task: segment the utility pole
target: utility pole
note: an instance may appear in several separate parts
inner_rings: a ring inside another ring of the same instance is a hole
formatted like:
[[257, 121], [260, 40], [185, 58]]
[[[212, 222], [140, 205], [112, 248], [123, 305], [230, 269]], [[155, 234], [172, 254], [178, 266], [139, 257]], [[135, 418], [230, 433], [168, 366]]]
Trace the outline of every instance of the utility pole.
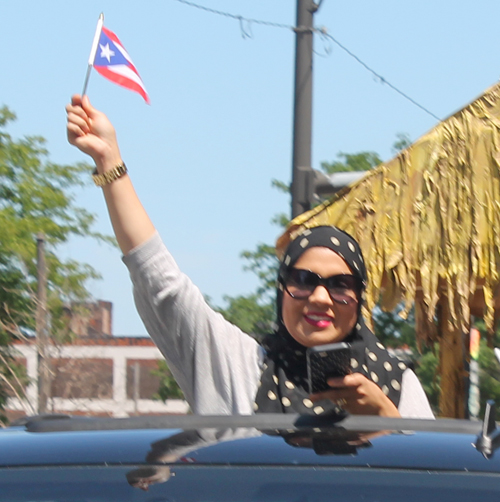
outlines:
[[314, 175], [311, 164], [312, 120], [312, 87], [313, 65], [313, 16], [320, 6], [312, 0], [297, 0], [297, 15], [295, 31], [296, 35], [295, 89], [294, 94], [293, 156], [291, 193], [292, 199], [292, 218], [305, 211], [310, 209], [312, 194], [314, 190]]
[[47, 413], [47, 408], [48, 400], [50, 393], [50, 372], [48, 362], [48, 343], [47, 320], [47, 308], [46, 304], [47, 298], [47, 275], [45, 255], [45, 239], [43, 234], [37, 234], [37, 282], [38, 280], [37, 295], [36, 328], [38, 355], [38, 413]]

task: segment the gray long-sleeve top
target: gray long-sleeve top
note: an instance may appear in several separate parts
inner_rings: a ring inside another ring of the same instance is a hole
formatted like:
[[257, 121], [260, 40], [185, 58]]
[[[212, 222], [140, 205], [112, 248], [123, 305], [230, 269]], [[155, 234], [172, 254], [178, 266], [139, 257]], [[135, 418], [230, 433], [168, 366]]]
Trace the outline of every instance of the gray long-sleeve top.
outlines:
[[[151, 239], [134, 249], [123, 258], [132, 278], [136, 306], [148, 332], [164, 356], [171, 371], [182, 390], [193, 412], [197, 414], [231, 414], [248, 415], [254, 413], [253, 405], [263, 369], [265, 352], [262, 347], [251, 337], [229, 322], [209, 307], [200, 291], [179, 268], [157, 233]], [[433, 418], [433, 414], [421, 385], [413, 371], [406, 369], [403, 375], [399, 412], [404, 417]]]

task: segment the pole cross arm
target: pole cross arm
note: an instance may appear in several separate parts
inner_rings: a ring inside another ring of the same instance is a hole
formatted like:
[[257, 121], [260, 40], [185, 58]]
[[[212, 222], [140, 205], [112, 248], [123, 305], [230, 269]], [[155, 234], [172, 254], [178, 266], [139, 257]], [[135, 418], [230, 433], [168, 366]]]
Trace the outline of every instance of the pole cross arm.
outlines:
[[298, 167], [296, 171], [295, 189], [294, 191], [297, 202], [306, 210], [311, 208], [321, 199], [332, 195], [346, 186], [362, 178], [367, 173], [364, 171], [339, 172], [328, 175], [320, 171], [307, 167]]
[[366, 171], [358, 171], [338, 172], [328, 175], [325, 174], [319, 171], [315, 171], [315, 194], [321, 197], [332, 195], [343, 188], [361, 179], [366, 173]]

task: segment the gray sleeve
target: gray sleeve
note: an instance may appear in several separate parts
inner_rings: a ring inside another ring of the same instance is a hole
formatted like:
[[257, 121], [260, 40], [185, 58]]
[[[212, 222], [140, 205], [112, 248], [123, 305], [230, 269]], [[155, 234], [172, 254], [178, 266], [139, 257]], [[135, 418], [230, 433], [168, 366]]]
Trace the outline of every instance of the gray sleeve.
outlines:
[[123, 257], [132, 279], [136, 306], [148, 332], [165, 357], [167, 363], [195, 414], [252, 414], [254, 400], [260, 378], [263, 355], [262, 349], [255, 340], [227, 321], [208, 306], [199, 290], [186, 275], [181, 272], [159, 236], [155, 234], [152, 238]]
[[418, 378], [411, 369], [406, 369], [403, 374], [402, 381], [400, 402], [398, 408], [398, 410], [403, 418], [414, 418], [431, 419], [435, 418], [426, 395]]

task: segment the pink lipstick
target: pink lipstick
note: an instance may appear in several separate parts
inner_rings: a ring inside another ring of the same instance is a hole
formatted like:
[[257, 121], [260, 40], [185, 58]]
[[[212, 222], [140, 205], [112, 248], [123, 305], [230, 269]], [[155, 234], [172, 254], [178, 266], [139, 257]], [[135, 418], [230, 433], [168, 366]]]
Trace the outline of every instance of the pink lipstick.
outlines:
[[309, 312], [308, 314], [304, 314], [304, 318], [307, 323], [315, 327], [322, 329], [327, 327], [331, 325], [334, 319], [332, 317], [320, 312]]

